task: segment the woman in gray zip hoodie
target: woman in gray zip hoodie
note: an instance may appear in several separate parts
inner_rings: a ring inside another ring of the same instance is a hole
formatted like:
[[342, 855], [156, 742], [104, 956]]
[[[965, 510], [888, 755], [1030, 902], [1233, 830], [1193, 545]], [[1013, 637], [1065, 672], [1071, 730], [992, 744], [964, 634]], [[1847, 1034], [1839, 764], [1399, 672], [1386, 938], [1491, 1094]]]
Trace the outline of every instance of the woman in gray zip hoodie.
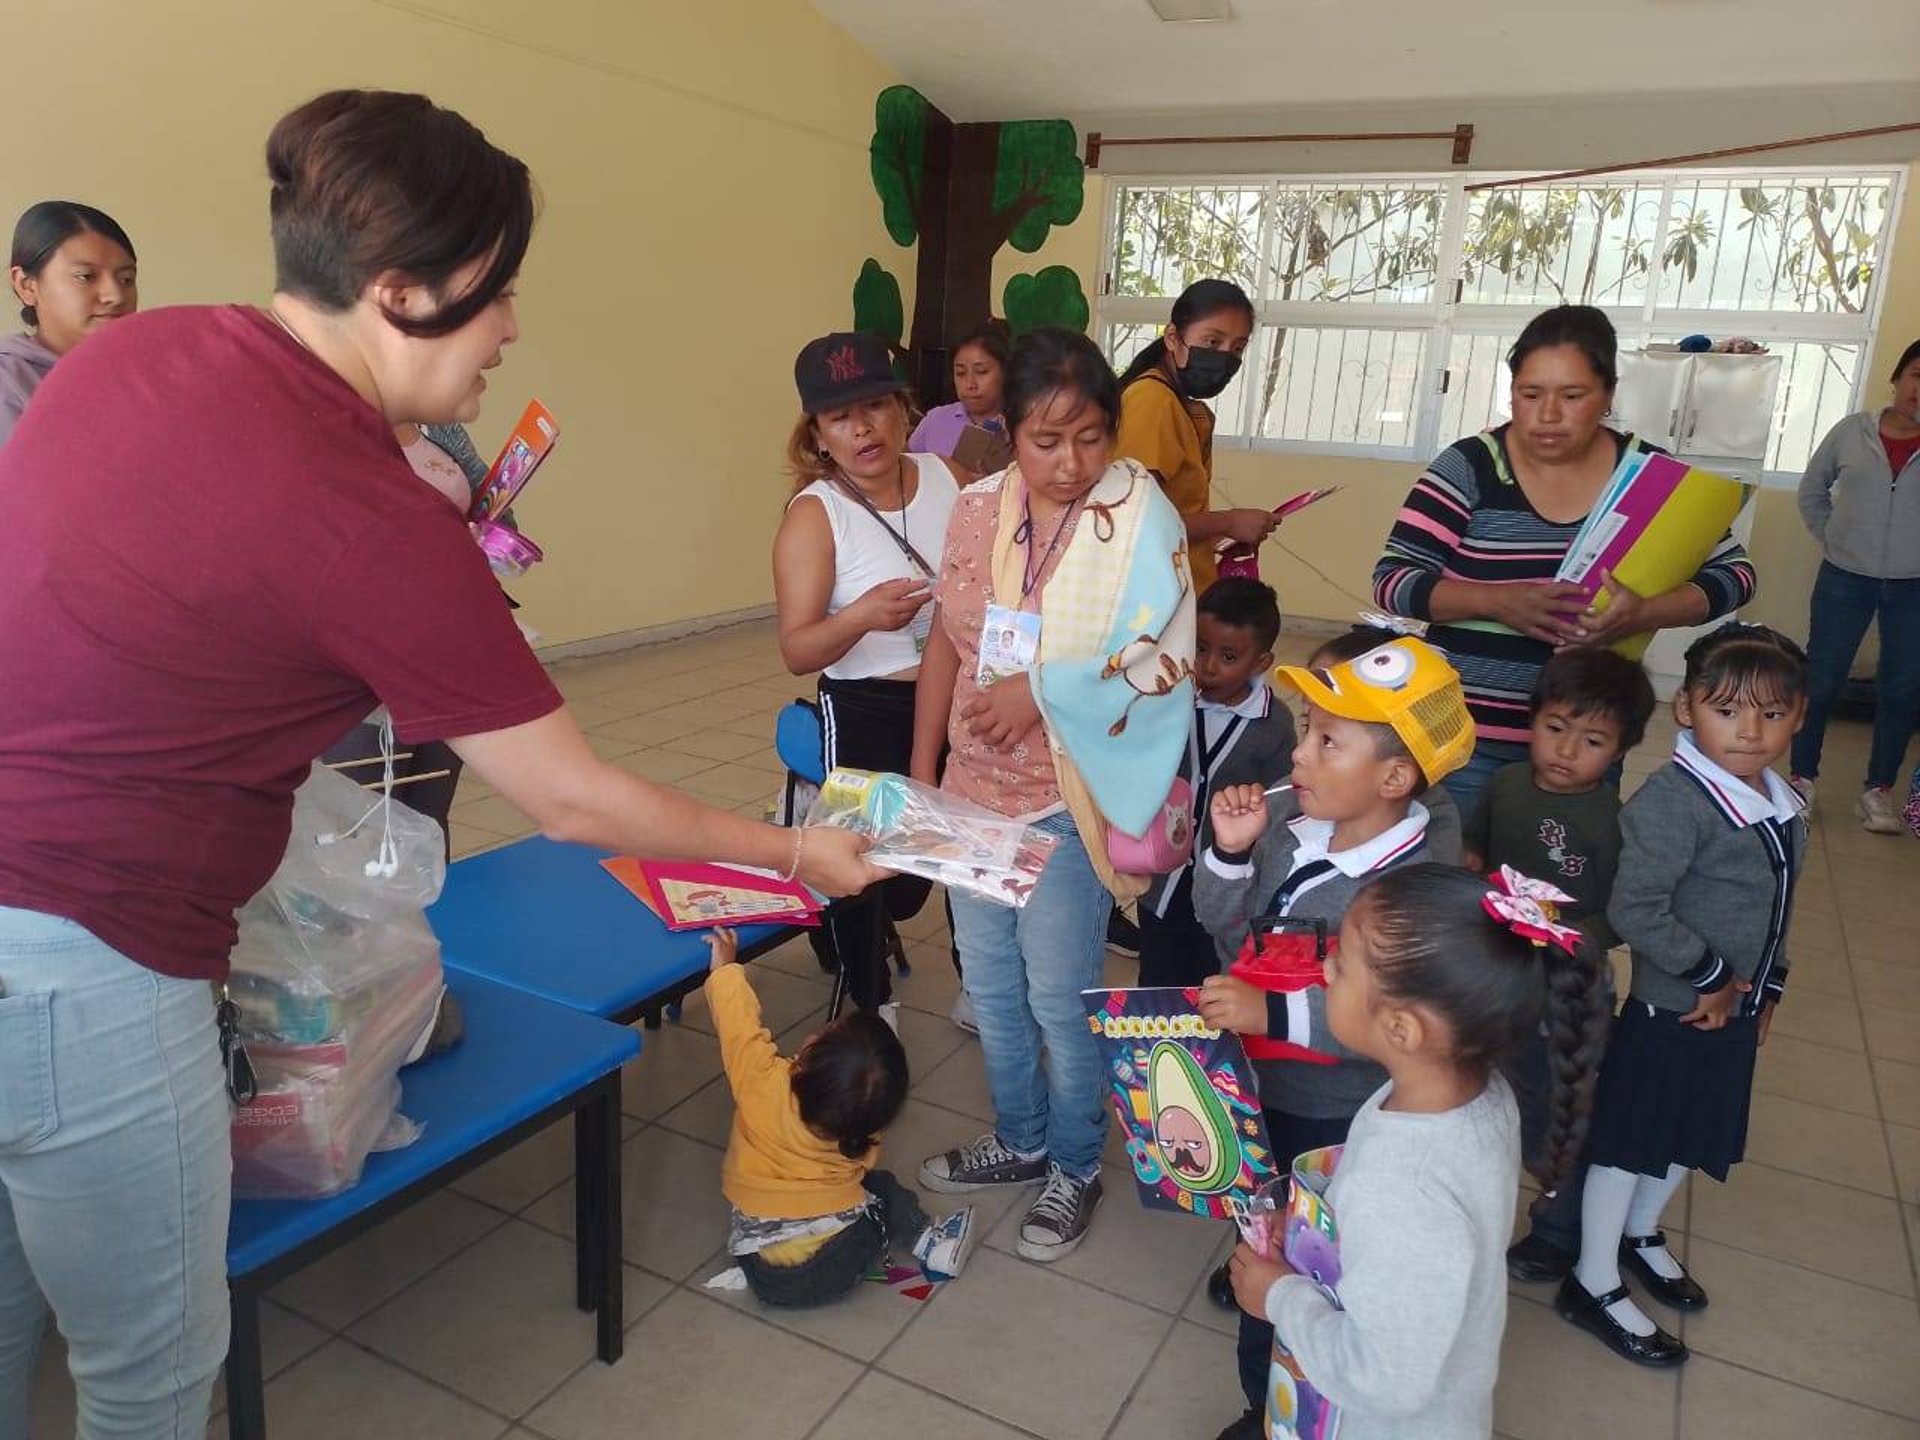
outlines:
[[122, 227], [104, 212], [78, 202], [54, 200], [36, 203], [21, 215], [12, 237], [9, 277], [23, 320], [32, 332], [0, 337], [0, 444], [5, 444], [33, 393], [59, 358], [99, 326], [137, 311], [137, 263], [132, 244]]
[[1891, 376], [1892, 403], [1876, 415], [1864, 412], [1846, 417], [1829, 432], [1811, 459], [1798, 491], [1799, 509], [1808, 528], [1825, 550], [1812, 595], [1809, 628], [1809, 700], [1805, 723], [1792, 745], [1793, 785], [1811, 807], [1829, 709], [1845, 682], [1864, 632], [1877, 616], [1880, 633], [1875, 719], [1865, 789], [1855, 807], [1865, 829], [1895, 835], [1903, 829], [1891, 793], [1920, 709], [1920, 340], [1904, 350]]

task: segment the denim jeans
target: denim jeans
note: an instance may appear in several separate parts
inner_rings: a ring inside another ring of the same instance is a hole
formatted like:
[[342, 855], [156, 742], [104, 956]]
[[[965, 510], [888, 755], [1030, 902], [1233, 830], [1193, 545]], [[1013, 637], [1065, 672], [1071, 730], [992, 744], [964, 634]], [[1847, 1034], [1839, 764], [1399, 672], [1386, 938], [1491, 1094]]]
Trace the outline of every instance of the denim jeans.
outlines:
[[65, 1340], [78, 1395], [78, 1434], [84, 1440], [203, 1440], [213, 1384], [229, 1343], [225, 1256], [230, 1198], [229, 1120], [209, 985], [149, 972], [105, 945], [73, 921], [0, 906], [0, 1281], [0, 1436], [25, 1436], [35, 1361], [49, 1305]]
[[871, 1199], [868, 1213], [831, 1237], [807, 1259], [792, 1265], [771, 1264], [755, 1253], [738, 1257], [752, 1293], [765, 1305], [787, 1308], [807, 1308], [838, 1299], [854, 1290], [873, 1267], [892, 1253], [907, 1254], [930, 1223], [915, 1193], [887, 1170], [875, 1170], [862, 1179]]
[[1880, 651], [1876, 683], [1876, 705], [1866, 783], [1873, 787], [1890, 787], [1896, 782], [1920, 706], [1920, 579], [1881, 580], [1859, 575], [1822, 561], [1810, 603], [1808, 705], [1805, 721], [1792, 743], [1792, 773], [1810, 780], [1817, 777], [1830, 708], [1845, 684], [1861, 640], [1877, 615], [1880, 630]]
[[1108, 1120], [1103, 1069], [1080, 992], [1101, 984], [1106, 925], [1113, 901], [1094, 870], [1070, 815], [1063, 813], [1040, 822], [1040, 828], [1058, 837], [1057, 847], [1024, 907], [1017, 909], [958, 892], [951, 897], [954, 934], [976, 1016], [999, 1140], [1021, 1154], [1045, 1153], [1067, 1174], [1081, 1179], [1097, 1172]]

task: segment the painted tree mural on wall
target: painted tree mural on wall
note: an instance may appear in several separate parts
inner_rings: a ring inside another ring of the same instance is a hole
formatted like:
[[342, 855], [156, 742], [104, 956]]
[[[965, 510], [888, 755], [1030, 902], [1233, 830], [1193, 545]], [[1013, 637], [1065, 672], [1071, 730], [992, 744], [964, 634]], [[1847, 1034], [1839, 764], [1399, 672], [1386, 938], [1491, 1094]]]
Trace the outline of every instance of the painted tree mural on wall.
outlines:
[[[990, 318], [995, 311], [992, 281], [994, 258], [1004, 245], [1028, 255], [1040, 250], [1052, 228], [1077, 220], [1084, 204], [1084, 170], [1073, 125], [1062, 119], [955, 124], [909, 85], [882, 90], [876, 101], [869, 167], [888, 233], [901, 247], [917, 245], [915, 303], [911, 333], [906, 339], [910, 368], [928, 399], [944, 391], [945, 347], [951, 339]], [[1077, 275], [1065, 266], [1012, 276], [1000, 300], [1000, 311], [1016, 334], [1047, 323], [1085, 329], [1091, 312]], [[900, 332], [880, 328], [902, 309], [898, 283], [870, 258], [855, 286], [855, 322], [901, 344]]]

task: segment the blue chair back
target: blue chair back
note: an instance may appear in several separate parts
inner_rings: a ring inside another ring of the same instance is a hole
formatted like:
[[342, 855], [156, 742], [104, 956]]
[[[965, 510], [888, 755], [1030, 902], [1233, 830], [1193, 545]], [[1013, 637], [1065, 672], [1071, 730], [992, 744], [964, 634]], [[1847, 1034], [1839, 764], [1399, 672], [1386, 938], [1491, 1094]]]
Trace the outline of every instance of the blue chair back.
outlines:
[[818, 706], [811, 701], [797, 700], [783, 707], [777, 714], [775, 725], [775, 750], [784, 765], [798, 777], [817, 786], [825, 779], [824, 739]]

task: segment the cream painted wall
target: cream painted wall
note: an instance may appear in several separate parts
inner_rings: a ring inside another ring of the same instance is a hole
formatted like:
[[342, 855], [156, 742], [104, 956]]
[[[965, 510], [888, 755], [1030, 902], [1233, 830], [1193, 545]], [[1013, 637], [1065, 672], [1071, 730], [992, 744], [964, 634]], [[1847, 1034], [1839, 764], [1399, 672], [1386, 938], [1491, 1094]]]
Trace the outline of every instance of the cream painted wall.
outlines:
[[113, 41], [74, 64], [74, 10], [62, 0], [12, 0], [8, 52], [48, 62], [18, 65], [0, 97], [0, 130], [12, 137], [0, 195], [6, 216], [52, 194], [84, 199], [116, 214], [140, 248], [145, 304], [265, 299], [272, 279], [261, 146], [275, 118], [319, 90], [350, 84], [420, 89], [461, 111], [531, 166], [545, 205], [520, 285], [522, 341], [509, 352], [475, 436], [490, 454], [528, 395], [538, 394], [562, 419], [564, 442], [519, 511], [550, 560], [515, 590], [549, 642], [566, 642], [766, 603], [769, 546], [785, 492], [780, 456], [795, 411], [790, 356], [808, 337], [850, 323], [852, 283], [865, 256], [882, 257], [909, 288], [867, 177], [874, 94], [898, 78], [799, 0], [717, 0], [681, 7], [553, 0], [534, 8], [513, 0], [310, 0], [300, 5], [202, 0], [188, 8], [109, 0], [88, 10], [83, 34]]

